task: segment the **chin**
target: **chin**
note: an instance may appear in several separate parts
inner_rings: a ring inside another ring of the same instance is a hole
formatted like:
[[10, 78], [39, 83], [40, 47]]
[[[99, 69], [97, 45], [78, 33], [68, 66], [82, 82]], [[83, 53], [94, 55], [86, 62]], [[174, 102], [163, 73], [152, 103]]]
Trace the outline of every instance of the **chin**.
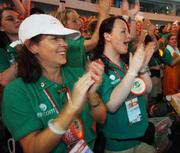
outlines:
[[127, 49], [123, 49], [118, 53], [123, 54], [127, 54], [128, 50]]
[[62, 62], [62, 65], [66, 64], [68, 62], [66, 60]]

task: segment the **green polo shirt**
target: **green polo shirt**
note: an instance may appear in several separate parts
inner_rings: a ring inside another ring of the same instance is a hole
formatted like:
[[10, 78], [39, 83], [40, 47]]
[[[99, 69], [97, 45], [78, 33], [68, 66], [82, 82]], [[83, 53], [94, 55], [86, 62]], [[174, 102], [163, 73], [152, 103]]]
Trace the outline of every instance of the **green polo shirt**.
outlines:
[[83, 37], [78, 38], [80, 39], [75, 40], [71, 39], [67, 39], [66, 42], [68, 44], [67, 53], [67, 61], [66, 66], [75, 67], [80, 67], [85, 68], [86, 64], [86, 51], [84, 45], [85, 38]]
[[[77, 73], [80, 77], [82, 73], [83, 75], [83, 70], [79, 70], [78, 68], [71, 68], [63, 67], [61, 72], [62, 76], [62, 80], [63, 84], [56, 83], [49, 80], [43, 76], [35, 83], [25, 83], [19, 78], [13, 81], [7, 85], [4, 91], [3, 106], [3, 120], [5, 124], [8, 128], [15, 140], [19, 140], [31, 133], [31, 132], [47, 128], [48, 126], [47, 124], [49, 120], [58, 117], [55, 109], [44, 92], [45, 89], [49, 91], [49, 92], [56, 104], [59, 110], [62, 110], [63, 106], [67, 101], [67, 97], [65, 92], [58, 93], [58, 90], [64, 87], [69, 87], [71, 91], [74, 84], [77, 80]], [[96, 135], [92, 128], [93, 123], [88, 105], [85, 105], [79, 117], [80, 117], [84, 126], [85, 138], [86, 143], [91, 147], [92, 147], [95, 140]], [[65, 143], [61, 141], [52, 152], [55, 153], [67, 153], [67, 147]]]
[[5, 51], [3, 48], [0, 48], [0, 72], [2, 72], [9, 68], [11, 64], [13, 64], [15, 61], [15, 57], [16, 59], [17, 54], [15, 49], [9, 46], [8, 45]]
[[[141, 121], [138, 122], [131, 125], [129, 124], [125, 102], [121, 105], [117, 111], [113, 113], [109, 112], [107, 114], [107, 119], [105, 123], [106, 124], [100, 125], [100, 129], [104, 134], [106, 138], [106, 149], [108, 150], [115, 151], [119, 151], [128, 149], [140, 143], [139, 141], [117, 141], [117, 139], [123, 139], [134, 138], [138, 137], [143, 136], [148, 126], [148, 116], [147, 116], [145, 100], [144, 96], [138, 96], [138, 102], [139, 106], [142, 116]], [[104, 74], [103, 78], [103, 82], [101, 86], [98, 91], [102, 99], [105, 104], [109, 101], [110, 96], [115, 87], [121, 82], [121, 79], [117, 76], [113, 70], [109, 69], [108, 74]], [[114, 68], [113, 69], [121, 76], [119, 77], [123, 78], [125, 74], [121, 71], [120, 71], [118, 67], [114, 65], [109, 63], [109, 66]], [[130, 94], [126, 100], [130, 100], [131, 98], [135, 98], [136, 96], [131, 95], [130, 97]], [[121, 63], [121, 67], [126, 73], [126, 70], [124, 66], [125, 65]]]
[[173, 57], [167, 48], [166, 49], [165, 47], [164, 52], [162, 57], [164, 64], [170, 65], [173, 61]]

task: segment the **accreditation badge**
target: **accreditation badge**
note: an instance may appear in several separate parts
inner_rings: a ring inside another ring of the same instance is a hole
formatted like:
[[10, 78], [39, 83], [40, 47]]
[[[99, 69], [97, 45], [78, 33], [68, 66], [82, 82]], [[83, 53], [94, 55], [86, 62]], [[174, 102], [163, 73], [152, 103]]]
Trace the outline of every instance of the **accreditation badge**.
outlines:
[[136, 78], [135, 79], [132, 86], [131, 91], [131, 93], [137, 96], [139, 96], [143, 94], [144, 94], [146, 87], [144, 80], [138, 77]]
[[141, 112], [139, 106], [137, 97], [132, 99], [131, 99], [125, 102], [127, 112], [129, 123], [131, 124], [141, 121], [141, 116], [142, 118]]
[[70, 153], [94, 153], [92, 151], [87, 145], [84, 140], [79, 140], [81, 141], [78, 141], [74, 147], [68, 152]]
[[84, 131], [82, 123], [80, 119], [81, 118], [75, 117], [72, 122], [69, 128], [65, 134], [63, 138], [64, 142], [68, 145], [68, 149], [71, 150], [78, 142], [79, 141], [84, 139]]

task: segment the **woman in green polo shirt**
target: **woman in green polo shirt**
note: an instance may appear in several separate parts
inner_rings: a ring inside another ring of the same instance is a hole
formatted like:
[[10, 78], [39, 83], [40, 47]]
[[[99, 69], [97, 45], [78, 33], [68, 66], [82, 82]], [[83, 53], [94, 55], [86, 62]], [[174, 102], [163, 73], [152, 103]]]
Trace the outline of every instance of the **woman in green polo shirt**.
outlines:
[[97, 58], [101, 58], [105, 66], [105, 72], [103, 76], [103, 81], [98, 91], [99, 94], [106, 106], [108, 111], [107, 115], [107, 119], [105, 123], [100, 125], [100, 129], [103, 133], [106, 139], [105, 152], [108, 153], [153, 153], [155, 148], [145, 143], [141, 143], [140, 139], [145, 133], [148, 126], [148, 118], [146, 110], [145, 98], [144, 97], [145, 93], [150, 91], [152, 86], [150, 78], [147, 72], [146, 67], [154, 51], [155, 47], [155, 43], [149, 43], [145, 48], [143, 44], [139, 44], [137, 49], [134, 55], [130, 54], [129, 67], [123, 60], [123, 55], [128, 54], [128, 44], [131, 38], [130, 37], [128, 25], [126, 21], [122, 17], [118, 16], [114, 16], [107, 19], [103, 21], [100, 27], [99, 41], [97, 51], [94, 56]]
[[[3, 103], [3, 120], [15, 140], [20, 142], [24, 152], [40, 152], [44, 153], [48, 152], [59, 153], [65, 153], [73, 149], [77, 153], [80, 148], [86, 151], [93, 147], [96, 135], [94, 125], [94, 121], [104, 122], [106, 117], [106, 112], [103, 104], [96, 93], [96, 89], [101, 82], [103, 70], [103, 65], [100, 61], [91, 63], [88, 72], [82, 76], [81, 70], [78, 68], [73, 68], [65, 66], [66, 60], [66, 53], [67, 45], [64, 40], [64, 38], [74, 38], [79, 35], [78, 31], [65, 28], [56, 18], [48, 15], [38, 14], [40, 15], [32, 15], [26, 18], [21, 24], [19, 30], [19, 37], [24, 45], [18, 60], [18, 78], [7, 85], [4, 90]], [[88, 103], [85, 102], [87, 97], [89, 98]]]
[[[68, 45], [67, 52], [67, 60], [68, 62], [66, 64], [72, 67], [82, 67], [85, 69], [87, 58], [87, 57], [86, 53], [91, 51], [96, 47], [98, 40], [99, 31], [99, 27], [102, 21], [108, 17], [111, 6], [111, 0], [99, 0], [98, 5], [98, 12], [99, 12], [97, 24], [94, 32], [92, 35], [92, 37], [88, 39], [86, 39], [82, 36], [74, 40], [72, 39], [65, 40]], [[54, 12], [50, 14], [55, 17], [61, 21], [66, 28], [68, 28], [80, 31], [81, 26], [80, 16], [75, 10], [71, 9], [65, 9], [64, 11], [60, 12]], [[82, 58], [78, 58], [80, 57], [78, 56], [81, 52]]]

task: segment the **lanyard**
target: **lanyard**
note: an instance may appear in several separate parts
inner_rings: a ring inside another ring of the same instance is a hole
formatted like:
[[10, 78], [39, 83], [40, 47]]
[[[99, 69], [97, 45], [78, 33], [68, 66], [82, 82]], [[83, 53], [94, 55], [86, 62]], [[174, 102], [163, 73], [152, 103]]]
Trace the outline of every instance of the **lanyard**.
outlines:
[[[132, 98], [134, 94], [131, 92], [130, 92], [127, 98], [128, 98], [129, 96], [130, 100], [125, 101], [126, 110], [127, 112], [127, 116], [130, 124], [131, 123], [135, 123], [141, 120], [141, 113], [138, 102], [138, 99], [136, 100]], [[121, 72], [125, 75], [128, 69], [128, 66], [124, 63], [123, 63], [126, 70], [125, 72], [119, 65], [118, 65], [112, 62], [108, 57], [104, 56], [110, 63], [116, 65]], [[110, 68], [121, 81], [122, 79], [122, 78], [116, 70], [112, 67], [110, 67]]]
[[[60, 112], [60, 111], [57, 105], [52, 97], [50, 93], [47, 89], [43, 89], [43, 91], [47, 97], [51, 104], [55, 109], [57, 114], [61, 113]], [[63, 88], [59, 90], [58, 89], [58, 93], [66, 92], [68, 100], [68, 102], [71, 102], [70, 93], [70, 89], [67, 87], [65, 87]]]
[[[105, 59], [109, 61], [109, 63], [113, 64], [113, 65], [117, 66], [118, 69], [125, 75], [128, 69], [128, 67], [124, 62], [123, 65], [125, 67], [126, 71], [118, 65], [112, 62], [107, 56], [103, 55]], [[112, 67], [110, 67], [110, 68], [120, 80], [121, 81], [123, 79], [116, 70]], [[129, 97], [132, 102], [132, 98], [134, 94], [133, 95], [130, 91]]]
[[[113, 65], [117, 66], [118, 69], [125, 75], [127, 71], [128, 69], [128, 67], [124, 62], [123, 65], [125, 67], [126, 71], [124, 70], [122, 69], [124, 68], [122, 68], [118, 65], [112, 62], [107, 56], [103, 55], [105, 58], [105, 59], [109, 61], [109, 63], [113, 64]], [[110, 68], [121, 81], [122, 79], [122, 78], [116, 70], [112, 67], [110, 67]]]
[[[75, 145], [79, 140], [84, 139], [84, 131], [82, 122], [80, 118], [76, 117], [74, 117], [73, 121], [70, 125], [68, 129], [63, 138], [63, 139], [66, 143], [67, 144], [69, 149], [71, 149], [73, 145]], [[50, 93], [47, 89], [43, 89], [44, 92], [50, 102], [55, 109], [57, 114], [60, 114], [60, 110], [54, 100]], [[66, 92], [68, 101], [70, 104], [72, 101], [71, 102], [70, 89], [67, 87], [65, 87], [63, 88], [59, 90], [58, 89], [58, 93]]]

